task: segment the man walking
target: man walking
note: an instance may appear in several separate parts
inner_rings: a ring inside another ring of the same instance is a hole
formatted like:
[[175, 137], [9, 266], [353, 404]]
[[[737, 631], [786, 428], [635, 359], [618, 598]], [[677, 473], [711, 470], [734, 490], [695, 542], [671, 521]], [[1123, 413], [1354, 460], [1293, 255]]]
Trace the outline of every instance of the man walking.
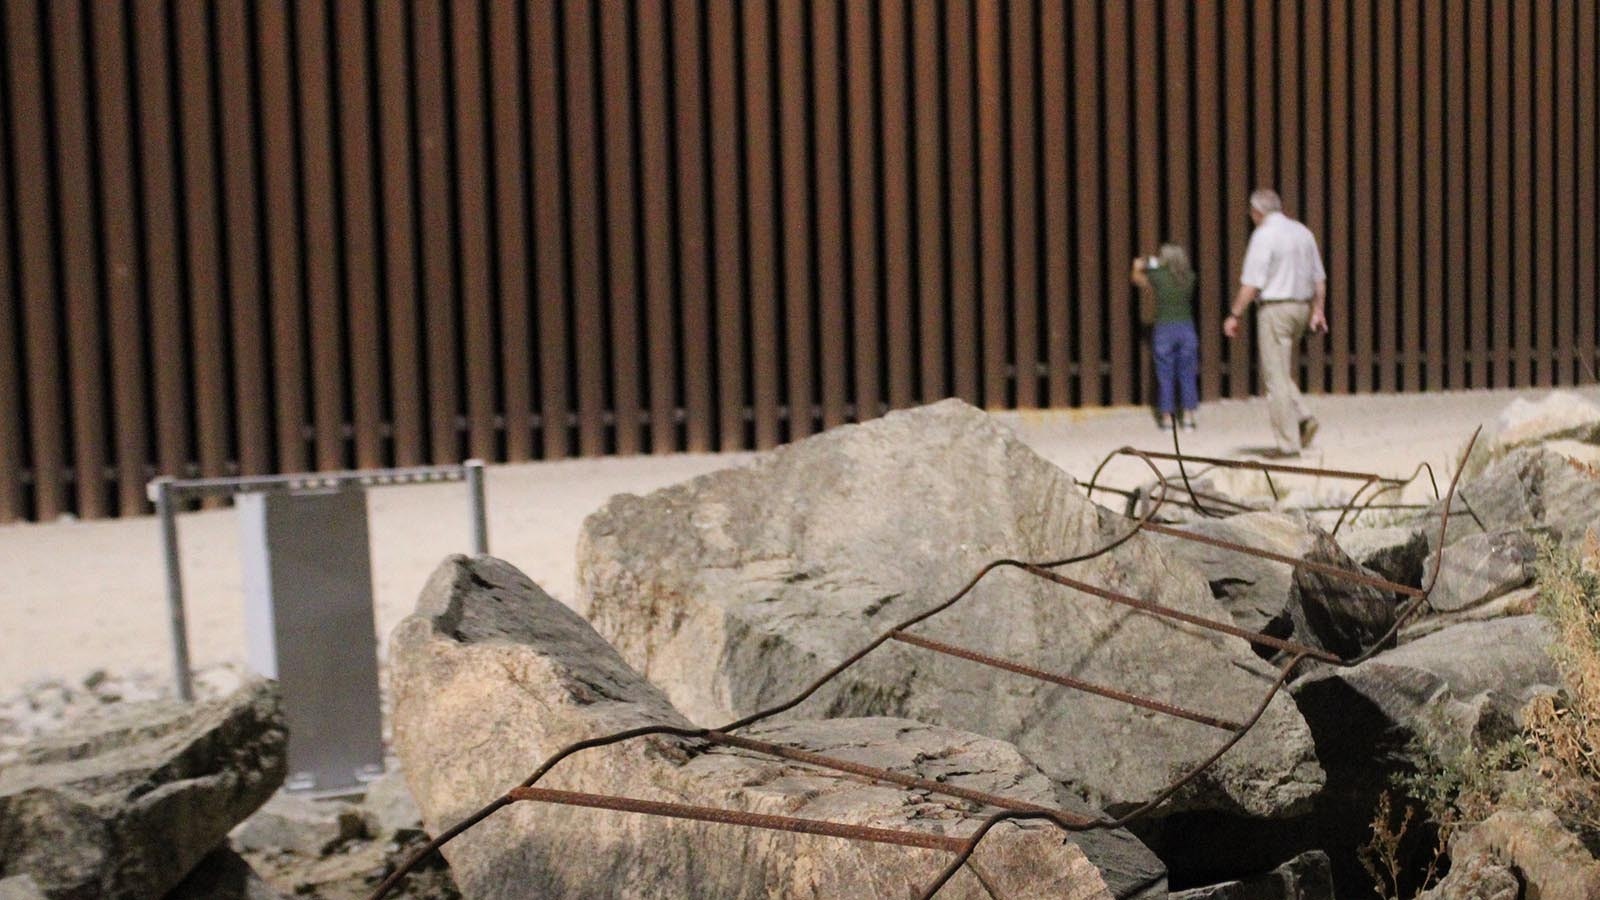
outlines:
[[1292, 368], [1294, 348], [1306, 331], [1325, 332], [1326, 276], [1314, 236], [1308, 227], [1283, 214], [1281, 199], [1274, 190], [1262, 188], [1250, 195], [1251, 217], [1256, 225], [1244, 259], [1239, 290], [1222, 330], [1230, 340], [1239, 334], [1240, 319], [1253, 301], [1262, 304], [1257, 317], [1259, 361], [1279, 456], [1294, 457], [1313, 440], [1318, 428], [1298, 388]]

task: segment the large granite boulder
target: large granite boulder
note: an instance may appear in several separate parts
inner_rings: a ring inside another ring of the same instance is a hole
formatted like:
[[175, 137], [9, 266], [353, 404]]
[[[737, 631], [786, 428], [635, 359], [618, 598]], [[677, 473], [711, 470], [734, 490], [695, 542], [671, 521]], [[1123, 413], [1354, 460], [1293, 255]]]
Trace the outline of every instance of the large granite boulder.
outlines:
[[1402, 748], [1419, 729], [1446, 729], [1454, 734], [1440, 736], [1456, 743], [1473, 736], [1488, 742], [1509, 736], [1517, 726], [1522, 708], [1537, 694], [1552, 692], [1561, 681], [1547, 650], [1555, 634], [1549, 622], [1535, 614], [1455, 625], [1382, 653], [1352, 668], [1324, 668], [1293, 683], [1291, 691], [1318, 737], [1318, 745], [1325, 758], [1360, 767]]
[[1438, 884], [1418, 896], [1415, 900], [1522, 900], [1522, 884], [1517, 875], [1510, 867], [1497, 861], [1488, 854], [1452, 857], [1450, 871]]
[[[1340, 577], [1214, 545], [1172, 537], [1161, 538], [1168, 553], [1193, 565], [1206, 579], [1212, 591], [1239, 626], [1278, 637], [1290, 638], [1344, 656], [1355, 656], [1383, 636], [1394, 622], [1395, 598], [1385, 591]], [[1282, 556], [1339, 568], [1353, 574], [1372, 575], [1353, 560], [1328, 533], [1304, 514], [1273, 512], [1249, 512], [1225, 518], [1195, 521], [1182, 529], [1203, 537], [1275, 553]]]
[[1429, 598], [1429, 605], [1439, 612], [1457, 612], [1500, 597], [1532, 582], [1538, 553], [1538, 542], [1528, 531], [1508, 529], [1468, 535], [1445, 547], [1442, 565], [1436, 555], [1428, 560], [1429, 572], [1437, 565], [1439, 574]]
[[[1128, 534], [1134, 522], [1088, 502], [1071, 477], [1030, 450], [983, 413], [956, 400], [834, 430], [761, 456], [747, 467], [716, 472], [647, 496], [617, 495], [586, 521], [579, 545], [580, 594], [595, 627], [696, 722], [715, 725], [788, 699], [895, 623], [943, 603], [995, 559], [1055, 561], [1102, 548]], [[1095, 803], [1118, 811], [1147, 801], [1178, 775], [1211, 755], [1227, 735], [1216, 729], [891, 641], [818, 691], [802, 709], [815, 716], [892, 715], [968, 729], [1011, 742], [1054, 778], [1070, 782]], [[1275, 673], [1241, 640], [1181, 625], [1003, 567], [985, 576], [959, 605], [915, 627], [916, 634], [1242, 721], [1261, 702]], [[1308, 731], [1291, 702], [1274, 697], [1255, 730], [1162, 811], [1203, 808], [1271, 817], [1305, 808], [1323, 782]], [[1098, 558], [1057, 568], [1065, 576], [1223, 622], [1228, 617], [1199, 573], [1141, 534]]]
[[1499, 810], [1479, 824], [1452, 840], [1450, 848], [1453, 858], [1490, 860], [1514, 872], [1525, 886], [1524, 896], [1538, 900], [1594, 900], [1600, 896], [1600, 864], [1578, 839], [1563, 826], [1554, 813], [1548, 810], [1507, 810]]
[[[429, 830], [436, 834], [523, 780], [543, 759], [573, 741], [648, 725], [690, 726], [662, 692], [633, 671], [589, 625], [506, 563], [487, 557], [446, 559], [422, 593], [416, 613], [397, 626], [390, 644], [395, 746]], [[446, 846], [445, 854], [464, 893], [474, 898], [806, 897], [900, 896], [931, 880], [950, 859], [945, 852], [522, 801], [496, 813]], [[540, 786], [959, 837], [970, 835], [992, 808], [698, 741], [654, 736], [575, 754], [550, 773]], [[954, 785], [1091, 814], [1008, 744], [955, 730], [898, 719], [867, 718], [765, 724], [740, 734]], [[1167, 887], [1161, 862], [1124, 830], [1065, 835], [1053, 826], [1002, 824], [981, 843], [972, 867], [957, 874], [940, 898], [1163, 898]]]
[[1600, 438], [1600, 406], [1586, 398], [1568, 391], [1553, 391], [1536, 400], [1516, 398], [1503, 409], [1481, 439], [1484, 449], [1490, 456], [1499, 456], [1517, 448], [1558, 439], [1572, 439], [1591, 442]]
[[[1445, 541], [1447, 545], [1474, 533], [1513, 530], [1531, 530], [1545, 533], [1563, 545], [1576, 546], [1589, 530], [1600, 531], [1600, 469], [1542, 445], [1517, 448], [1487, 465], [1482, 471], [1459, 485]], [[1426, 531], [1432, 552], [1440, 545], [1436, 527]]]
[[18, 762], [0, 771], [0, 877], [29, 874], [52, 900], [159, 897], [175, 886], [243, 820], [272, 795], [285, 775], [286, 730], [274, 683], [256, 680], [225, 699], [192, 705], [163, 701], [112, 706], [24, 749]]

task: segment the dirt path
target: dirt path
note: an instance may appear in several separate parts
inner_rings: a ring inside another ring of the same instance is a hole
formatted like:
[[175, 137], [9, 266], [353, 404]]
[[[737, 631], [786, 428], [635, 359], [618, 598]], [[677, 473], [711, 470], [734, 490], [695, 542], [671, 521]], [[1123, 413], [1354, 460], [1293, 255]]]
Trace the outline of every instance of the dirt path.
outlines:
[[[169, 662], [163, 579], [154, 520], [89, 521], [0, 527], [0, 609], [7, 627], [0, 631], [0, 695], [46, 676], [77, 678], [93, 670], [166, 672]], [[584, 517], [616, 492], [644, 492], [747, 459], [746, 455], [684, 455], [496, 466], [488, 474], [491, 551], [519, 566], [555, 596], [569, 603], [575, 600], [573, 548]], [[1515, 396], [1539, 396], [1539, 391], [1312, 398], [1323, 427], [1307, 463], [1405, 475], [1423, 459], [1446, 471], [1474, 427], [1490, 420]], [[378, 630], [384, 635], [411, 609], [417, 590], [443, 555], [464, 549], [468, 539], [465, 500], [459, 484], [374, 490], [369, 501]], [[186, 514], [179, 522], [192, 656], [196, 666], [243, 660], [245, 649], [237, 528], [231, 510]], [[998, 414], [1041, 454], [1083, 479], [1109, 450], [1127, 444], [1161, 450], [1170, 444], [1143, 408]], [[1260, 449], [1270, 438], [1261, 401], [1211, 403], [1201, 410], [1200, 431], [1185, 436], [1184, 450], [1195, 454], [1234, 455]], [[1109, 468], [1106, 478], [1128, 487], [1150, 476], [1140, 463], [1125, 460]], [[1579, 392], [1600, 401], [1600, 389]]]

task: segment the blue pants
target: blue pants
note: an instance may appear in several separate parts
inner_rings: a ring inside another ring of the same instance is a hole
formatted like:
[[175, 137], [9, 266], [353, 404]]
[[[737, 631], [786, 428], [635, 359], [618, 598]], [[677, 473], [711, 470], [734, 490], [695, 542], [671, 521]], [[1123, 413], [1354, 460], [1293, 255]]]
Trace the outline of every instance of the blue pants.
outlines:
[[1183, 411], [1194, 410], [1198, 405], [1198, 335], [1192, 321], [1158, 323], [1153, 327], [1152, 342], [1158, 389], [1158, 411], [1165, 415], [1175, 412], [1174, 395]]

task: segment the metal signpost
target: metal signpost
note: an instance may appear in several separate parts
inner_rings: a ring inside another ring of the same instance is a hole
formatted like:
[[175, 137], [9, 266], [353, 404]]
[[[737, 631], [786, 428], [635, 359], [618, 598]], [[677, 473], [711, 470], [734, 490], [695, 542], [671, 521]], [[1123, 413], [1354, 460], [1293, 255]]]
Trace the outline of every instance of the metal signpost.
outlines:
[[291, 735], [287, 786], [295, 790], [338, 791], [351, 788], [382, 772], [381, 721], [366, 502], [368, 487], [464, 481], [468, 489], [473, 552], [488, 553], [483, 462], [472, 459], [460, 465], [312, 474], [178, 480], [158, 477], [147, 488], [158, 515], [164, 555], [176, 689], [182, 700], [193, 698], [175, 513], [185, 499], [208, 496], [233, 496], [239, 513], [250, 668], [279, 682]]

